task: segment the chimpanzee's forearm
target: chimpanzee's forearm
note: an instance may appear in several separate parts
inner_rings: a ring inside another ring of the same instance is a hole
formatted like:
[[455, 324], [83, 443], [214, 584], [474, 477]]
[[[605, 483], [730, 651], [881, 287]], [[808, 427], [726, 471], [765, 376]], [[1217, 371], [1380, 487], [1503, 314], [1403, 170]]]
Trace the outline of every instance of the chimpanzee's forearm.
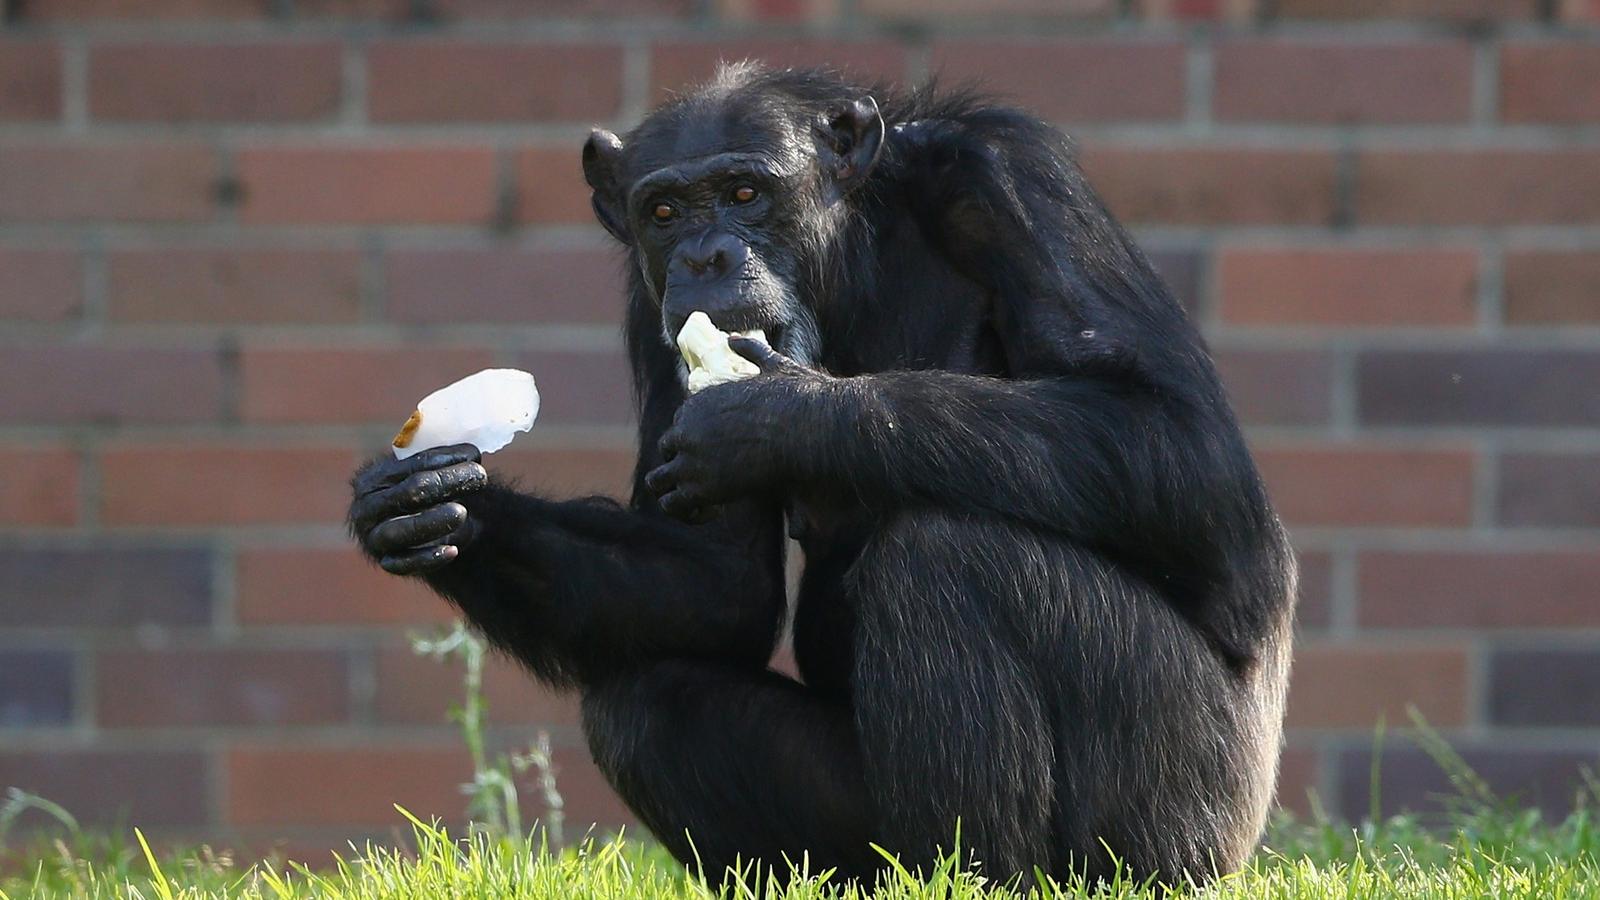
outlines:
[[693, 655], [765, 665], [775, 644], [784, 610], [780, 513], [743, 504], [730, 508], [722, 518], [701, 526], [684, 524], [657, 514], [626, 509], [604, 497], [555, 503], [493, 484], [463, 499], [478, 532], [454, 561], [426, 575], [428, 583], [451, 601], [496, 645], [513, 654], [544, 680], [560, 685], [587, 684], [613, 670], [668, 655]]

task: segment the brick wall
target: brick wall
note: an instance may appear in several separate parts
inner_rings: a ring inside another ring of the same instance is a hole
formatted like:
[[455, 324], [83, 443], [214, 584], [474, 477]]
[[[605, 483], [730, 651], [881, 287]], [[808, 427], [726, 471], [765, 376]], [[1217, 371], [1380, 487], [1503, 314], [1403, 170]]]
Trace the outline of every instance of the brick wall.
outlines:
[[[525, 365], [541, 376], [547, 407], [537, 432], [493, 462], [554, 493], [618, 489], [631, 456], [614, 257], [589, 215], [575, 152], [592, 121], [625, 128], [657, 97], [708, 72], [718, 57], [833, 63], [896, 79], [979, 76], [1075, 131], [1089, 172], [1206, 327], [1304, 563], [1304, 599], [1282, 796], [1299, 807], [1309, 786], [1348, 814], [1365, 809], [1371, 727], [1413, 701], [1503, 787], [1558, 805], [1575, 768], [1600, 750], [1600, 83], [1600, 4], [1585, 0], [937, 0], [9, 0], [0, 42], [0, 533], [0, 781], [44, 793], [93, 821], [124, 820], [166, 833], [310, 847], [391, 831], [396, 800], [420, 814], [459, 816], [465, 760], [444, 717], [457, 675], [406, 652], [406, 627], [444, 619], [444, 605], [362, 565], [341, 533], [345, 475], [427, 390], [487, 364]], [[489, 679], [498, 738], [522, 741], [536, 722], [554, 729], [574, 821], [624, 819], [583, 757], [571, 701], [545, 696], [505, 666]], [[1397, 748], [1384, 768], [1387, 799], [1415, 802], [1443, 783], [1412, 752]]]

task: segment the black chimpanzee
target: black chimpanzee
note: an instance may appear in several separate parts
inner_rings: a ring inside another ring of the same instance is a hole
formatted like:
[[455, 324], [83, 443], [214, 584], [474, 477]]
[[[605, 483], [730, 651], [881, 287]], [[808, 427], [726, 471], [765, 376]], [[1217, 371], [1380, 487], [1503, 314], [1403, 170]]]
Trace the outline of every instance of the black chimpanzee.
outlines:
[[[1138, 872], [1200, 879], [1238, 865], [1254, 846], [1274, 790], [1294, 593], [1294, 562], [1202, 341], [1147, 262], [1085, 182], [1062, 135], [1031, 116], [959, 93], [870, 91], [826, 72], [735, 66], [655, 112], [625, 138], [597, 129], [582, 152], [597, 218], [629, 251], [628, 343], [640, 410], [639, 454], [631, 503], [544, 500], [489, 481], [470, 445], [374, 464], [357, 475], [351, 521], [362, 546], [390, 572], [420, 576], [544, 682], [582, 691], [584, 726], [595, 758], [621, 796], [677, 857], [720, 868], [740, 857], [781, 864], [785, 855], [868, 877], [883, 862], [869, 841], [921, 862], [957, 835], [990, 874], [1108, 872], [1108, 848]], [[673, 336], [696, 309], [727, 331], [763, 327], [772, 344], [733, 342], [764, 374], [688, 396]], [[806, 558], [792, 629], [800, 682], [767, 669], [785, 617], [784, 520]]]

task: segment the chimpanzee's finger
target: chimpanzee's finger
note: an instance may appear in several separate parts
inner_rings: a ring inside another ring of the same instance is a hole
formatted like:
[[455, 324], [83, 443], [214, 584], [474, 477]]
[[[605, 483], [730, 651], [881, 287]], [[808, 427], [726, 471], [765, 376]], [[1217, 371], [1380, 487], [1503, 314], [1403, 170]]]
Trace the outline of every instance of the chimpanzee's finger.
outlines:
[[462, 504], [452, 502], [439, 505], [415, 514], [389, 519], [377, 525], [367, 536], [367, 544], [370, 551], [379, 556], [431, 544], [446, 538], [466, 521], [468, 511]]
[[350, 519], [359, 533], [383, 520], [406, 514], [420, 511], [482, 488], [488, 483], [487, 471], [478, 462], [462, 462], [442, 468], [425, 470], [415, 473], [398, 485], [360, 497], [352, 504]]
[[764, 374], [790, 370], [797, 370], [802, 368], [790, 358], [776, 351], [765, 342], [740, 336], [729, 336], [729, 347], [744, 358], [756, 364]]
[[436, 569], [456, 558], [459, 552], [457, 546], [444, 544], [382, 557], [379, 563], [384, 570], [393, 574], [404, 575], [418, 574]]
[[663, 511], [670, 516], [685, 521], [691, 521], [703, 504], [699, 500], [693, 491], [681, 487], [670, 491], [658, 498], [658, 503]]
[[658, 440], [658, 448], [664, 462], [670, 462], [678, 455], [683, 441], [682, 434], [677, 428], [671, 428]]
[[359, 471], [351, 482], [356, 495], [361, 496], [396, 484], [422, 470], [441, 468], [466, 462], [480, 462], [481, 454], [476, 446], [465, 443], [421, 451], [405, 459], [398, 459], [388, 456], [380, 456]]
[[656, 468], [647, 474], [645, 478], [645, 487], [658, 496], [670, 490], [678, 483], [681, 463], [670, 462]]

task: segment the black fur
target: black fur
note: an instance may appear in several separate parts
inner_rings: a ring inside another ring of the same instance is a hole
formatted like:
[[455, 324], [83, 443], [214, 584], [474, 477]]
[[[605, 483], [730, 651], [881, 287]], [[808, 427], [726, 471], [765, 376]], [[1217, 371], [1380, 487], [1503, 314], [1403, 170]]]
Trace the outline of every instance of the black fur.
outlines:
[[[824, 72], [733, 67], [620, 138], [598, 131], [584, 154], [598, 216], [631, 250], [627, 335], [640, 404], [640, 454], [631, 503], [545, 500], [483, 482], [470, 446], [412, 464], [383, 463], [358, 475], [353, 526], [390, 570], [423, 575], [493, 641], [550, 683], [582, 690], [585, 728], [598, 763], [630, 805], [678, 857], [721, 868], [739, 856], [781, 864], [785, 856], [868, 876], [882, 864], [870, 841], [922, 863], [957, 833], [990, 874], [1109, 872], [1108, 848], [1141, 874], [1203, 879], [1239, 865], [1256, 842], [1274, 787], [1294, 590], [1294, 564], [1202, 341], [1144, 258], [1084, 181], [1061, 134], [1030, 116], [962, 93], [870, 91]], [[713, 307], [721, 328], [767, 327], [779, 354], [741, 343], [765, 373], [686, 397], [678, 355], [667, 340], [689, 305]], [[637, 180], [732, 148], [764, 159], [762, 199], [741, 210], [707, 189], [657, 226]], [[766, 669], [783, 624], [785, 514], [806, 561], [792, 632], [803, 685]], [[740, 247], [738, 271], [724, 279], [682, 262], [716, 235]], [[372, 537], [383, 520], [409, 513], [402, 536]]]

